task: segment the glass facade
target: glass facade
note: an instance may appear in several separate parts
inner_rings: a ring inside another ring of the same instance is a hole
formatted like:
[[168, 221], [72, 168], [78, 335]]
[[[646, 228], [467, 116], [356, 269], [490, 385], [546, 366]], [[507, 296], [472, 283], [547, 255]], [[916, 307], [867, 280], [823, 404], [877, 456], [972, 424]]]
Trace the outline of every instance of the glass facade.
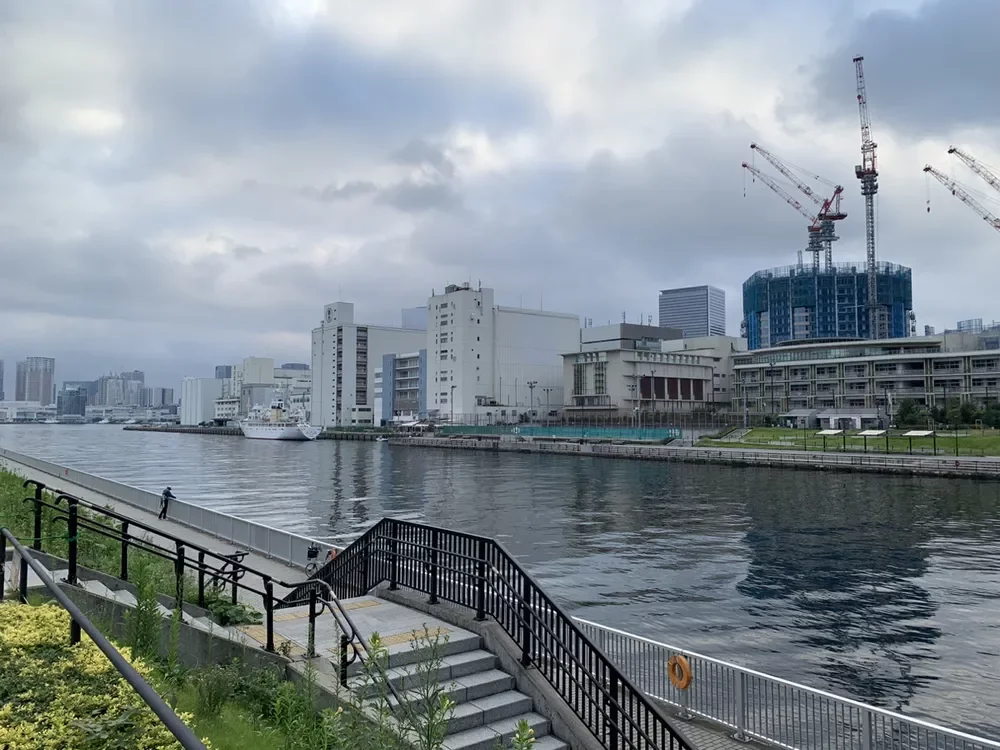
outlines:
[[[817, 271], [810, 266], [789, 266], [760, 271], [752, 275], [743, 285], [744, 326], [750, 350], [774, 346], [787, 341], [805, 341], [819, 339], [869, 339], [867, 304], [867, 278], [863, 264], [842, 263]], [[880, 316], [885, 320], [882, 338], [899, 338], [908, 336], [912, 309], [912, 274], [910, 268], [880, 262], [877, 266], [877, 297], [881, 309]]]
[[723, 290], [713, 286], [699, 286], [661, 290], [659, 297], [659, 326], [673, 328], [681, 330], [685, 338], [715, 335], [725, 335], [725, 294]]

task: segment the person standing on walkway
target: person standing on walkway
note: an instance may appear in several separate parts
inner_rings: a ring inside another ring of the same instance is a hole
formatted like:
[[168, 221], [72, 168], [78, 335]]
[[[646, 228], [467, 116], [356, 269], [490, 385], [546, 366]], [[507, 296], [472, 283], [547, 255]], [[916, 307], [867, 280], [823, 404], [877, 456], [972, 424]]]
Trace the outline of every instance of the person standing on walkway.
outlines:
[[171, 486], [167, 486], [161, 494], [160, 507], [158, 518], [162, 520], [166, 520], [169, 500], [176, 499], [171, 490]]

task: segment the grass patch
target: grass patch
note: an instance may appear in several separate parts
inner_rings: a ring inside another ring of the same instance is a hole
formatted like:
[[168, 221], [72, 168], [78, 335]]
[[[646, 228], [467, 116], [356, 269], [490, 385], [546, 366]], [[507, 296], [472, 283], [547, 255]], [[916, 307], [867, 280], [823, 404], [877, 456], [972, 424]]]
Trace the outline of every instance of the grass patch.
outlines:
[[[729, 442], [704, 439], [698, 442], [698, 447], [725, 447], [741, 449], [824, 451], [824, 436], [817, 435], [818, 429], [807, 429], [771, 428], [753, 428], [740, 442]], [[1000, 431], [993, 429], [977, 430], [957, 430], [957, 441], [955, 431], [939, 431], [936, 441], [937, 456], [1000, 457]], [[889, 430], [888, 453], [908, 455], [911, 449], [910, 438], [902, 437], [907, 429]], [[935, 441], [932, 437], [912, 438], [912, 450], [914, 455], [934, 455]], [[858, 435], [859, 430], [847, 431], [846, 452], [864, 452], [866, 440]], [[844, 435], [826, 436], [826, 452], [843, 452], [845, 448]], [[885, 436], [867, 438], [867, 453], [886, 453], [886, 441]]]

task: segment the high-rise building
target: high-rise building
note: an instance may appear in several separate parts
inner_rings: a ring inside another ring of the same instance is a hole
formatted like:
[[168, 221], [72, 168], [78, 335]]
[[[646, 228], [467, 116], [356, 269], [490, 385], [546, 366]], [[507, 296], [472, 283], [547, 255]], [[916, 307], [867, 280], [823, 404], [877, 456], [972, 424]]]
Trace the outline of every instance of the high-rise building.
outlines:
[[443, 294], [431, 296], [428, 305], [426, 407], [429, 416], [444, 420], [468, 420], [496, 413], [495, 419], [536, 410], [546, 402], [561, 405], [563, 401], [563, 353], [580, 349], [580, 321], [577, 315], [530, 309], [495, 306], [493, 289], [463, 284], [446, 286]]
[[86, 390], [81, 388], [65, 388], [57, 395], [57, 416], [71, 416], [86, 417], [86, 412], [88, 394]]
[[[863, 263], [839, 263], [817, 271], [810, 266], [788, 266], [758, 271], [743, 284], [743, 328], [750, 350], [773, 347], [784, 342], [830, 339], [869, 339], [868, 280]], [[878, 331], [886, 333], [888, 338], [902, 338], [911, 335], [912, 316], [912, 269], [889, 263], [877, 263]]]
[[726, 323], [725, 292], [717, 287], [703, 285], [698, 286], [661, 290], [659, 297], [659, 326], [682, 330], [685, 338], [726, 334]]
[[358, 324], [354, 318], [354, 304], [346, 302], [335, 302], [325, 306], [321, 325], [312, 331], [312, 356], [311, 423], [322, 426], [373, 424], [377, 418], [374, 412], [374, 375], [385, 354], [418, 351], [425, 347], [428, 335], [426, 329], [409, 329], [398, 327]]
[[231, 378], [233, 373], [233, 365], [219, 365], [215, 367], [215, 378], [218, 379], [223, 380]]
[[29, 357], [17, 363], [16, 378], [15, 400], [37, 402], [44, 406], [52, 404], [54, 400], [54, 390], [55, 386], [54, 377], [55, 362], [54, 358], [38, 357]]
[[185, 377], [182, 382], [180, 417], [180, 424], [186, 426], [195, 426], [205, 422], [213, 420], [215, 411], [215, 400], [221, 397], [222, 391], [222, 381], [214, 378]]
[[110, 373], [97, 379], [97, 392], [95, 398], [95, 404], [105, 406], [145, 406], [144, 399], [145, 390], [144, 375], [143, 371], [131, 371], [119, 373]]

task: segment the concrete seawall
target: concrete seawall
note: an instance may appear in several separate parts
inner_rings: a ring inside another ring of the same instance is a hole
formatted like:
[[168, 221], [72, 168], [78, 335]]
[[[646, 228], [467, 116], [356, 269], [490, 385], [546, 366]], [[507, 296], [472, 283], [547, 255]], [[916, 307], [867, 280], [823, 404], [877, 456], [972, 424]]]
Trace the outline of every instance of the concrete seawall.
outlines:
[[867, 472], [926, 476], [978, 478], [1000, 480], [1000, 458], [942, 458], [863, 454], [859, 453], [826, 453], [785, 450], [777, 451], [718, 448], [695, 448], [632, 444], [622, 445], [575, 442], [559, 442], [506, 439], [491, 436], [480, 438], [454, 438], [424, 437], [392, 438], [389, 444], [418, 447], [624, 459], [719, 464], [735, 466], [774, 467], [821, 471]]
[[[127, 425], [122, 428], [128, 431], [160, 432], [215, 435], [224, 436], [242, 436], [241, 430], [237, 427], [168, 426], [137, 425]], [[374, 441], [381, 435], [389, 436], [389, 433], [373, 432], [335, 431], [324, 431], [316, 439], [321, 440], [339, 440]]]

